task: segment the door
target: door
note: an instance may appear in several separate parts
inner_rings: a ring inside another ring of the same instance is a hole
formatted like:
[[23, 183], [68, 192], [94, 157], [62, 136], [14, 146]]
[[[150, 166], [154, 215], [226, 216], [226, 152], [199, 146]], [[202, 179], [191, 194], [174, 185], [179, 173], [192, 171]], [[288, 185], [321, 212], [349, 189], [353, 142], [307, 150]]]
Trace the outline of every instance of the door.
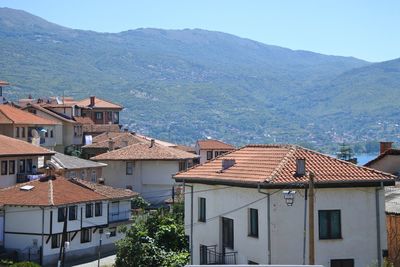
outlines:
[[234, 223], [233, 219], [222, 217], [222, 252], [224, 253], [226, 252], [226, 248], [233, 250], [234, 248]]

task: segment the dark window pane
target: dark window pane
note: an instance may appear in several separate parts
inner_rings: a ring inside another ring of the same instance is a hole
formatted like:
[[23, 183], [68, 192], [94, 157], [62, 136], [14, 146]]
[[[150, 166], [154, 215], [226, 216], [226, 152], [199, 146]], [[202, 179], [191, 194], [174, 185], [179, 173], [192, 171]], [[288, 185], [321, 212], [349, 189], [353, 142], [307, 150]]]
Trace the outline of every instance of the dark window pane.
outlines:
[[340, 210], [320, 210], [319, 213], [319, 238], [322, 239], [337, 239], [341, 238], [341, 225]]
[[222, 217], [222, 226], [223, 242], [223, 246], [226, 248], [234, 249], [234, 221], [231, 219]]
[[68, 206], [69, 216], [69, 220], [76, 220], [77, 218], [77, 206], [70, 206], [69, 208]]
[[97, 202], [96, 204], [95, 202], [95, 215], [96, 217], [101, 216], [102, 216], [102, 204], [101, 202]]
[[331, 262], [331, 267], [354, 267], [354, 259], [332, 259]]
[[249, 214], [249, 235], [254, 237], [258, 237], [258, 210], [256, 209], [250, 209]]
[[15, 174], [15, 162], [16, 161], [13, 160], [9, 161], [9, 174]]
[[86, 204], [86, 210], [85, 208], [86, 214], [86, 216], [84, 217], [88, 218], [93, 217], [93, 205], [91, 202], [90, 204]]
[[198, 206], [199, 212], [199, 216], [198, 220], [202, 222], [205, 222], [206, 220], [206, 199], [204, 198], [199, 198], [199, 208]]
[[1, 161], [1, 175], [7, 175], [8, 173], [8, 162], [6, 161]]
[[63, 222], [65, 218], [65, 210], [66, 208], [64, 207], [60, 207], [62, 208], [58, 208], [58, 222]]

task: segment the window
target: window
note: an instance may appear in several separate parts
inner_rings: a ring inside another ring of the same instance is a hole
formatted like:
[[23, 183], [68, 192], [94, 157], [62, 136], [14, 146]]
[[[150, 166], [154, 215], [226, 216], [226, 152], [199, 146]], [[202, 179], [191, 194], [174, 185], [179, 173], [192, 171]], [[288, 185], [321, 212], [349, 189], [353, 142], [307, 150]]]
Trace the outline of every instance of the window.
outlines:
[[31, 173], [32, 171], [33, 163], [32, 159], [27, 159], [26, 162], [26, 172]]
[[248, 260], [248, 265], [260, 265], [258, 263], [250, 260]]
[[101, 112], [95, 112], [96, 121], [97, 120], [102, 120], [103, 118], [103, 113]]
[[66, 207], [61, 207], [59, 208], [58, 209], [58, 222], [63, 222], [65, 219], [66, 211]]
[[51, 129], [50, 132], [50, 137], [53, 138], [54, 136], [53, 129]]
[[8, 173], [8, 162], [6, 161], [1, 161], [1, 175], [7, 175]]
[[94, 182], [94, 184], [97, 180], [97, 174], [96, 170], [92, 170], [91, 177], [91, 182]]
[[86, 174], [85, 170], [81, 170], [80, 178], [83, 179], [85, 179]]
[[114, 112], [113, 114], [114, 118], [113, 116], [113, 122], [114, 124], [118, 124], [119, 122], [119, 112]]
[[23, 159], [19, 160], [19, 173], [25, 173], [25, 161], [26, 160]]
[[183, 171], [186, 170], [186, 161], [180, 161], [179, 164], [179, 171]]
[[15, 174], [15, 162], [14, 160], [10, 160], [9, 163], [9, 174]]
[[207, 246], [200, 244], [200, 265], [207, 265]]
[[54, 234], [52, 235], [51, 236], [51, 247], [52, 249], [57, 248], [61, 247], [60, 246], [61, 241], [60, 234]]
[[112, 227], [114, 228], [109, 228], [110, 236], [111, 237], [115, 237], [116, 235], [116, 227]]
[[215, 156], [216, 158], [219, 154], [218, 150], [217, 152], [216, 150], [214, 154]]
[[233, 219], [222, 217], [222, 226], [223, 244], [224, 248], [227, 248], [234, 249], [234, 223]]
[[19, 138], [20, 136], [20, 128], [18, 127], [16, 127], [16, 137]]
[[86, 218], [90, 218], [93, 217], [93, 204], [91, 203], [87, 204], [86, 205], [85, 212], [85, 216]]
[[258, 237], [258, 217], [258, 211], [259, 210], [250, 208], [249, 211], [249, 233], [248, 235], [252, 237]]
[[48, 138], [49, 136], [49, 132], [46, 128], [45, 134], [45, 138]]
[[319, 214], [319, 238], [322, 239], [338, 239], [342, 238], [341, 233], [341, 221], [340, 210], [320, 210], [318, 216]]
[[69, 220], [71, 221], [72, 220], [77, 220], [77, 206], [75, 205], [73, 206], [69, 206], [68, 209]]
[[354, 259], [332, 259], [331, 262], [330, 266], [333, 267], [354, 267]]
[[21, 127], [21, 137], [24, 138], [25, 138], [25, 127]]
[[92, 234], [90, 229], [82, 229], [81, 232], [81, 243], [86, 243], [91, 242], [91, 234]]
[[213, 151], [207, 151], [207, 160], [213, 159], [211, 158], [213, 157], [212, 154], [213, 156]]
[[126, 175], [133, 175], [133, 162], [126, 162]]
[[70, 171], [69, 174], [69, 178], [76, 178], [76, 171]]
[[199, 198], [198, 205], [198, 221], [203, 222], [207, 221], [206, 220], [206, 199], [204, 198]]
[[95, 215], [96, 217], [101, 216], [102, 216], [102, 202], [98, 202], [96, 203], [95, 204]]

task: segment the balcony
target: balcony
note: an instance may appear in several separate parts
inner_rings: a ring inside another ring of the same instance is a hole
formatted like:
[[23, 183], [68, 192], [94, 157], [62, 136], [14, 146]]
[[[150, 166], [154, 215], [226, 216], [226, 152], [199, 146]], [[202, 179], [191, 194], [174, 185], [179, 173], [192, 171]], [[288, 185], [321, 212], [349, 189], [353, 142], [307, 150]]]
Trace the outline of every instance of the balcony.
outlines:
[[128, 223], [131, 221], [131, 210], [119, 211], [114, 211], [110, 210], [108, 218], [110, 224], [116, 225]]
[[206, 246], [202, 247], [201, 252], [201, 264], [204, 265], [236, 265], [236, 258], [237, 252], [229, 252], [221, 253], [217, 252], [217, 247], [218, 246], [215, 245], [211, 246]]
[[16, 182], [19, 183], [23, 183], [42, 178], [46, 176], [46, 174], [40, 173], [34, 173], [36, 174], [30, 173], [17, 173], [16, 178]]

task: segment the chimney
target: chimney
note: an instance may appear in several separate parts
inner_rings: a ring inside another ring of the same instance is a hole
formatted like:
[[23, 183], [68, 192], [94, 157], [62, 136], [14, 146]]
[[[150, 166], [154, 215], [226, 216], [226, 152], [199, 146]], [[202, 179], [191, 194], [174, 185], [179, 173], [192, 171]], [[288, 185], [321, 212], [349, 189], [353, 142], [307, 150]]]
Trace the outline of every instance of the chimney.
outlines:
[[155, 140], [153, 139], [151, 139], [150, 147], [148, 148], [152, 148], [154, 146]]
[[235, 159], [222, 159], [222, 170], [225, 170], [231, 167], [235, 164]]
[[295, 176], [300, 177], [304, 176], [306, 173], [306, 160], [303, 158], [299, 158], [301, 159], [296, 159], [296, 171]]
[[108, 143], [109, 151], [115, 150], [114, 149], [114, 144], [115, 142], [110, 138], [109, 137]]
[[380, 154], [382, 154], [386, 152], [386, 151], [391, 149], [392, 147], [393, 142], [380, 142]]
[[90, 96], [90, 105], [91, 107], [95, 106], [95, 96]]

